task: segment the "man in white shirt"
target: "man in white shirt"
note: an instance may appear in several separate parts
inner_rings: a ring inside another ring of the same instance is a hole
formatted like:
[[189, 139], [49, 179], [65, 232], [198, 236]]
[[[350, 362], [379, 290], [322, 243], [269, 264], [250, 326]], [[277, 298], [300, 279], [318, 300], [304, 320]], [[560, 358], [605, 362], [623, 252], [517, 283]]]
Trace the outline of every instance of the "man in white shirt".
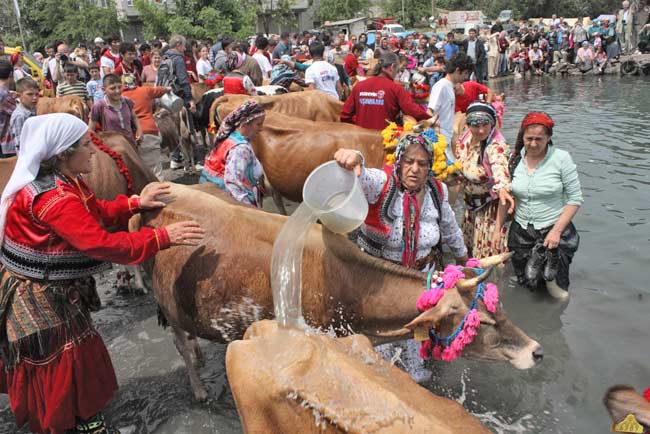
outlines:
[[452, 145], [453, 133], [453, 124], [455, 105], [455, 96], [454, 87], [466, 81], [474, 69], [474, 64], [471, 58], [466, 54], [461, 52], [456, 54], [450, 59], [447, 71], [445, 77], [437, 82], [431, 90], [428, 107], [439, 119], [441, 132], [445, 138], [447, 143], [447, 148], [445, 152], [449, 160], [455, 161], [455, 157]]
[[324, 46], [318, 41], [311, 44], [309, 50], [314, 63], [305, 71], [305, 82], [309, 88], [319, 90], [339, 100], [343, 90], [340, 82], [340, 78], [336, 67], [323, 60]]
[[269, 80], [272, 69], [272, 66], [268, 58], [264, 54], [268, 46], [269, 42], [267, 38], [263, 36], [259, 36], [255, 41], [256, 50], [252, 57], [256, 60], [262, 71], [263, 78]]
[[100, 71], [102, 79], [105, 75], [114, 73], [115, 69], [119, 65], [121, 61], [120, 52], [121, 40], [119, 36], [111, 36], [107, 41], [109, 48], [102, 56], [100, 60]]

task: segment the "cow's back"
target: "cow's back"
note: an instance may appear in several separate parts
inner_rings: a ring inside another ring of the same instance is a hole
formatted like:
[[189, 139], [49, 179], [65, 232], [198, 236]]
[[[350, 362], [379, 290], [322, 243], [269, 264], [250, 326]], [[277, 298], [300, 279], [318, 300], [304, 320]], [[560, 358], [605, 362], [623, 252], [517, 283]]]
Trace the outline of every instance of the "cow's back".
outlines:
[[273, 112], [268, 112], [262, 129], [255, 139], [253, 145], [255, 153], [262, 165], [269, 182], [280, 195], [294, 201], [301, 201], [304, 182], [310, 173], [321, 164], [333, 159], [335, 151], [342, 148], [356, 149], [362, 152], [368, 167], [381, 167], [384, 159], [383, 144], [380, 132], [359, 127], [351, 124], [336, 122], [321, 122], [299, 119]]
[[214, 115], [218, 107], [223, 105], [228, 110], [219, 112], [219, 118], [222, 119], [226, 115], [248, 100], [253, 99], [265, 108], [265, 110], [284, 114], [291, 117], [315, 121], [334, 122], [339, 122], [340, 117], [340, 113], [343, 103], [319, 91], [306, 91], [302, 92], [289, 93], [283, 95], [263, 96], [253, 97], [245, 95], [226, 95], [214, 101], [212, 106], [211, 113], [212, 121], [215, 122]]
[[[195, 220], [206, 230], [206, 236], [199, 247], [175, 247], [161, 251], [144, 265], [151, 274], [155, 297], [169, 321], [189, 332], [207, 339], [223, 342], [240, 337], [248, 326], [257, 318], [270, 317], [272, 312], [272, 297], [270, 289], [270, 258], [274, 237], [283, 223], [282, 217], [241, 205], [228, 197], [216, 186], [208, 183], [192, 186], [172, 184], [172, 201], [163, 209], [143, 213], [142, 225], [158, 228], [178, 221]], [[266, 214], [261, 219], [259, 213]]]

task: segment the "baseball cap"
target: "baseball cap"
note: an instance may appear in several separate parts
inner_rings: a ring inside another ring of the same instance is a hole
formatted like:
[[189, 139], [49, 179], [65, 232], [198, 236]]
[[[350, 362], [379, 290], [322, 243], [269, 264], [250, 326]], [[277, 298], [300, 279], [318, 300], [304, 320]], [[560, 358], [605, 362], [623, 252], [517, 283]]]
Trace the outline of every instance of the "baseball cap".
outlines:
[[97, 37], [94, 39], [94, 43], [104, 43], [104, 41], [101, 37]]

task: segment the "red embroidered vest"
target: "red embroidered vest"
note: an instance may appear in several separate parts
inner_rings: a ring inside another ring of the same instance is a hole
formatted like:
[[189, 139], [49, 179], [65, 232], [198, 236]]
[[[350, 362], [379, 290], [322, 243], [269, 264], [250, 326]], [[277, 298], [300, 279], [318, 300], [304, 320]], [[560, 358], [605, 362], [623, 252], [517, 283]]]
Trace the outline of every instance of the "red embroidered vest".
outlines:
[[[238, 132], [234, 132], [226, 139], [218, 145], [206, 159], [204, 169], [201, 177], [208, 181], [212, 182], [224, 190], [226, 189], [224, 178], [227, 153], [234, 147], [243, 143], [249, 143]], [[253, 175], [253, 165], [249, 165], [246, 171], [246, 175], [243, 179], [243, 185], [249, 193], [252, 198], [259, 203], [255, 190], [257, 183]]]
[[238, 73], [232, 73], [227, 75], [223, 79], [223, 90], [224, 94], [240, 94], [247, 95], [248, 93], [244, 87], [243, 82], [244, 76]]
[[[66, 181], [54, 175], [45, 175], [38, 178], [18, 192], [8, 212], [4, 237], [1, 249], [0, 260], [8, 270], [32, 279], [69, 280], [87, 276], [111, 268], [109, 263], [88, 257], [39, 221], [38, 216], [43, 213], [57, 201], [68, 195], [79, 195], [78, 191]], [[34, 203], [41, 194], [48, 200], [38, 209], [34, 209]], [[88, 210], [96, 219], [100, 219], [99, 210], [91, 206]], [[79, 183], [89, 196], [93, 194], [80, 178]]]
[[[361, 249], [375, 257], [382, 257], [383, 249], [389, 237], [394, 218], [391, 214], [391, 209], [398, 193], [398, 187], [393, 177], [393, 166], [384, 166], [383, 170], [387, 176], [387, 180], [383, 188], [377, 201], [373, 204], [369, 204], [369, 210], [366, 219], [360, 229], [357, 239], [357, 244]], [[436, 188], [431, 188], [431, 195], [440, 219], [444, 191], [441, 183], [437, 178], [432, 178], [427, 184]]]

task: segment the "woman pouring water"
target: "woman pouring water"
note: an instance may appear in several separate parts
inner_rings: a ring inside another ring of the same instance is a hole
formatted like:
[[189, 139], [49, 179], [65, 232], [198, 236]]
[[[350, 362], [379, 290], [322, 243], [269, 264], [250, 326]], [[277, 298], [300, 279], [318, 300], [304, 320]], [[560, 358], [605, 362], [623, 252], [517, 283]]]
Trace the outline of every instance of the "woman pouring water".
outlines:
[[381, 169], [365, 168], [362, 154], [356, 150], [340, 149], [333, 156], [340, 166], [352, 170], [360, 166], [359, 182], [369, 204], [368, 216], [361, 227], [357, 242], [360, 248], [370, 254], [417, 270], [426, 271], [433, 267], [441, 267], [441, 242], [447, 243], [459, 264], [465, 264], [467, 260], [467, 251], [462, 234], [448, 201], [447, 187], [433, 176], [432, 168], [433, 158], [433, 143], [423, 135], [415, 134], [406, 134], [399, 139], [395, 153], [395, 164]]

